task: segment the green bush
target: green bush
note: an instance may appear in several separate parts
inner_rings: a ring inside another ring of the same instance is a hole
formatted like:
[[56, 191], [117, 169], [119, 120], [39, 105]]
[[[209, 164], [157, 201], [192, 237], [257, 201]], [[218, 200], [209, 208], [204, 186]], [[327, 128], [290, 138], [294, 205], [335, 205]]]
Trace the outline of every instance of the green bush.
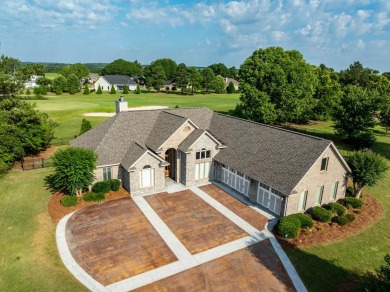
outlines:
[[339, 216], [344, 215], [346, 211], [346, 208], [340, 204], [338, 203], [332, 203], [334, 202], [330, 203], [325, 206], [326, 208], [327, 209], [333, 212], [333, 214], [337, 214]]
[[346, 207], [351, 206], [353, 208], [357, 209], [361, 209], [363, 204], [360, 200], [352, 197], [347, 197], [343, 199], [344, 203]]
[[306, 229], [308, 228], [312, 228], [313, 226], [313, 220], [311, 218], [304, 214], [300, 213], [296, 214], [295, 214], [287, 216], [288, 218], [289, 216], [297, 218], [300, 222], [300, 228]]
[[121, 184], [121, 182], [117, 179], [111, 179], [110, 182], [110, 189], [113, 191], [119, 191]]
[[346, 190], [346, 196], [349, 197], [354, 197], [354, 192], [355, 192], [353, 187], [347, 187]]
[[339, 225], [343, 226], [350, 222], [354, 221], [355, 220], [355, 216], [352, 214], [345, 214], [347, 215], [342, 215], [334, 217], [332, 220], [334, 222], [338, 224]]
[[66, 207], [76, 206], [78, 202], [78, 200], [77, 196], [67, 195], [65, 195], [61, 200], [62, 205]]
[[321, 207], [317, 206], [313, 208], [312, 209], [310, 213], [311, 213], [313, 219], [318, 221], [321, 222], [329, 222], [331, 219], [333, 214], [332, 213], [332, 212], [325, 209]]
[[83, 200], [87, 202], [92, 201], [96, 202], [100, 202], [104, 200], [105, 198], [105, 193], [101, 193], [89, 192], [83, 196]]
[[105, 194], [109, 192], [111, 189], [111, 180], [108, 180], [104, 181], [97, 182], [93, 185], [92, 190], [93, 192], [97, 193], [101, 193]]
[[351, 214], [347, 214], [345, 215], [348, 219], [350, 223], [351, 222], [355, 220], [355, 215]]
[[297, 237], [299, 232], [300, 226], [300, 220], [296, 217], [288, 216], [280, 219], [277, 226], [277, 230], [279, 235], [286, 238], [293, 238]]

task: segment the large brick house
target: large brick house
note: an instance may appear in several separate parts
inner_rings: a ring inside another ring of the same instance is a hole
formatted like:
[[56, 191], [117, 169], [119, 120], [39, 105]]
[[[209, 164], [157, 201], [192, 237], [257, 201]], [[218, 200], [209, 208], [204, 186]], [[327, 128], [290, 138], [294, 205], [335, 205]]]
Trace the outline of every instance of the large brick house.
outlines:
[[120, 99], [117, 103], [117, 114], [93, 129], [71, 141], [71, 145], [91, 149], [98, 154], [96, 180], [119, 178], [124, 186], [132, 195], [151, 191], [164, 190], [167, 177], [188, 187], [203, 181], [217, 181], [226, 185], [278, 216], [283, 216], [304, 211], [311, 207], [329, 202], [344, 197], [347, 177], [351, 170], [331, 141], [267, 125], [256, 123], [217, 113], [205, 108], [171, 109], [127, 112], [120, 109], [127, 108], [126, 102]]

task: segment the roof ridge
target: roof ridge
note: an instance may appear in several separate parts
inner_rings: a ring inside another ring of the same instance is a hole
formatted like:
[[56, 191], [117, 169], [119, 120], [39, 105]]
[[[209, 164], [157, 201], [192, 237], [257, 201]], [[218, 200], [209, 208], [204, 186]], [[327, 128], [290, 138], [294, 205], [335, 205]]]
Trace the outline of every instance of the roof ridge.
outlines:
[[320, 140], [327, 141], [331, 142], [331, 140], [325, 139], [318, 137], [302, 133], [294, 131], [284, 128], [266, 124], [253, 121], [237, 117], [219, 113], [217, 112], [215, 112], [216, 114], [243, 121], [254, 124], [259, 125], [270, 128], [282, 131], [288, 132], [294, 134], [303, 136], [317, 140]]
[[165, 111], [166, 110], [162, 109], [161, 112], [163, 112], [167, 114], [169, 114], [173, 116], [179, 117], [184, 119], [188, 119], [188, 118], [181, 116], [180, 115]]

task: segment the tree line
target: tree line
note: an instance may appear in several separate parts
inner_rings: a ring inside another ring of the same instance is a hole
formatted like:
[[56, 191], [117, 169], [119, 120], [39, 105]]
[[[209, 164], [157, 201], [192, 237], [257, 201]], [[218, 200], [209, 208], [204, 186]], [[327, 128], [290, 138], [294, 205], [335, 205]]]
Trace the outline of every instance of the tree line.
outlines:
[[388, 131], [390, 124], [390, 72], [381, 74], [376, 70], [365, 67], [358, 61], [353, 63], [346, 69], [338, 72], [324, 65], [314, 66], [305, 61], [301, 53], [295, 50], [285, 50], [279, 47], [270, 47], [265, 49], [258, 49], [242, 64], [239, 71], [241, 100], [232, 114], [258, 122], [273, 124], [306, 123], [310, 120], [333, 120], [336, 133], [342, 138], [359, 148], [371, 148], [375, 139], [372, 129], [378, 122]]

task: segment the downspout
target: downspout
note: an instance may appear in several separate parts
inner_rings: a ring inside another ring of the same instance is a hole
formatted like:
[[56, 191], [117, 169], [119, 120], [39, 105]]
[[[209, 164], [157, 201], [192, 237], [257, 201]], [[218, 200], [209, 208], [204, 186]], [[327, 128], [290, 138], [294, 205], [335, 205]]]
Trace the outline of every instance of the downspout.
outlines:
[[284, 208], [283, 217], [287, 216], [286, 215], [286, 213], [288, 202], [288, 200], [289, 196], [286, 196], [285, 199], [285, 204]]

